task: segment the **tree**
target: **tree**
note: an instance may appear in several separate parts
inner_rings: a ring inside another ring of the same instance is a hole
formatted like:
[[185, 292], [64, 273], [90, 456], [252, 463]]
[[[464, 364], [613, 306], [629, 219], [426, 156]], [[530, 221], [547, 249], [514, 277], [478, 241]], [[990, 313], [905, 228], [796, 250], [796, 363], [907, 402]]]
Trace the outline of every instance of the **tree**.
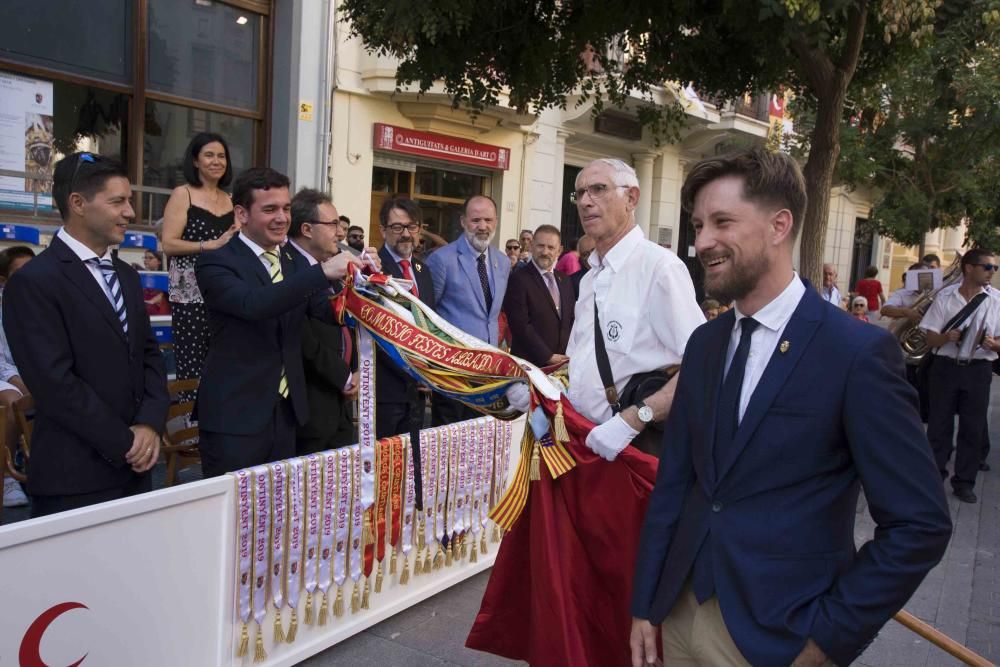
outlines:
[[[417, 83], [424, 92], [440, 80], [455, 102], [475, 109], [497, 104], [505, 95], [523, 112], [564, 105], [571, 93], [595, 102], [598, 112], [605, 100], [620, 107], [634, 94], [646, 100], [638, 109], [639, 117], [666, 140], [676, 140], [684, 117], [678, 105], [662, 107], [653, 103], [655, 89], [668, 81], [693, 82], [697, 89], [725, 99], [774, 89], [780, 84], [816, 99], [816, 118], [804, 167], [809, 202], [803, 227], [800, 252], [802, 273], [819, 285], [832, 179], [839, 152], [840, 122], [848, 88], [856, 76], [869, 80], [887, 61], [888, 48], [907, 49], [929, 33], [936, 6], [946, 0], [635, 0], [624, 3], [597, 3], [584, 0], [508, 0], [494, 3], [460, 0], [414, 3], [402, 0], [344, 0], [342, 11], [370, 50], [402, 59], [396, 77], [400, 86]], [[581, 54], [592, 48], [601, 66], [592, 68]]]
[[[880, 80], [852, 86], [850, 107], [842, 117], [842, 158], [835, 178], [850, 185], [871, 184], [878, 193], [868, 222], [872, 230], [908, 245], [918, 245], [928, 231], [967, 222], [970, 243], [1000, 250], [1000, 213], [997, 209], [1000, 157], [1000, 53], [997, 43], [1000, 12], [987, 0], [971, 1], [959, 15], [939, 15], [925, 49], [915, 50], [882, 71]], [[792, 105], [797, 127], [810, 126], [815, 113], [815, 99], [803, 98]]]

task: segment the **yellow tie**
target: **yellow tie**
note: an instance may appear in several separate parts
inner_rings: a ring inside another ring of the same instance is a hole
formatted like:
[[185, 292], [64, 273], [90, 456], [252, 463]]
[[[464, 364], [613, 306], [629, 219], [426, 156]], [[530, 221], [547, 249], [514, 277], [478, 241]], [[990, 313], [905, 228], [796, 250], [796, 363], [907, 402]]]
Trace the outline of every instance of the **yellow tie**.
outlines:
[[[266, 251], [262, 254], [264, 258], [271, 266], [270, 274], [272, 283], [278, 283], [282, 281], [283, 277], [277, 251]], [[279, 395], [283, 398], [288, 398], [289, 392], [287, 377], [284, 368], [282, 367], [278, 390]]]

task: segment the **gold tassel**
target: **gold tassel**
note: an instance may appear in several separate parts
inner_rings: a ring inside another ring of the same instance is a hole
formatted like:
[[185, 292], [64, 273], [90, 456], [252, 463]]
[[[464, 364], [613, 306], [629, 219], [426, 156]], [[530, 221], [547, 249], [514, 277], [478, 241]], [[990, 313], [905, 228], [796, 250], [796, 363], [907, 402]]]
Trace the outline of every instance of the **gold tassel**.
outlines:
[[264, 648], [262, 629], [258, 623], [255, 645], [254, 663], [259, 663], [263, 662], [268, 658]]
[[536, 481], [540, 480], [540, 445], [538, 441], [534, 441], [532, 448], [529, 470], [529, 481]]
[[274, 643], [279, 644], [285, 641], [285, 634], [282, 625], [281, 614], [281, 610], [277, 609], [274, 621], [273, 633], [274, 637]]
[[[433, 570], [440, 570], [444, 562], [445, 555], [443, 547], [439, 544], [437, 552], [434, 557], [433, 564]], [[425, 572], [428, 572], [427, 566], [425, 561]]]
[[359, 585], [358, 581], [355, 581], [352, 596], [351, 605], [351, 609], [352, 613], [358, 613], [360, 609], [360, 602]]
[[375, 542], [372, 530], [371, 519], [368, 512], [366, 510], [364, 517], [362, 540], [361, 545], [362, 549], [368, 545]]
[[567, 443], [570, 439], [566, 425], [563, 410], [563, 406], [561, 400], [557, 402], [557, 406], [554, 421], [554, 440], [558, 443]]
[[361, 604], [361, 608], [365, 610], [370, 609], [370, 577], [366, 580], [363, 592]]
[[429, 574], [432, 569], [432, 558], [431, 558], [429, 546], [425, 548], [423, 570], [422, 570], [424, 574]]
[[419, 519], [419, 531], [417, 535], [417, 549], [422, 550], [426, 547], [425, 536], [425, 520], [422, 514]]
[[444, 550], [444, 563], [445, 567], [451, 567], [453, 563], [454, 554], [455, 548], [455, 544], [454, 537], [451, 538], [448, 545]]
[[480, 545], [480, 551], [484, 556], [488, 553], [487, 546], [486, 532], [484, 528], [481, 534]]
[[423, 567], [422, 560], [422, 552], [420, 547], [416, 549], [414, 568], [414, 576], [418, 576], [421, 572]]
[[472, 542], [471, 553], [469, 560], [470, 563], [476, 563], [478, 559], [477, 558], [477, 543], [473, 538]]
[[305, 617], [304, 621], [306, 625], [313, 625], [313, 596], [312, 592], [307, 592], [305, 612]]
[[404, 554], [403, 559], [403, 566], [399, 581], [400, 585], [405, 585], [408, 583], [410, 575], [408, 555]]
[[319, 613], [319, 625], [323, 626], [327, 625], [329, 612], [328, 607], [328, 593], [324, 591]]
[[397, 574], [397, 552], [394, 548], [391, 553], [390, 565], [389, 572], [390, 576]]
[[461, 559], [464, 560], [468, 557], [468, 541], [466, 535], [463, 534], [460, 541], [461, 555]]
[[292, 613], [291, 620], [287, 635], [286, 641], [290, 644], [294, 642], [297, 635], [298, 623], [296, 608], [292, 608]]
[[343, 597], [342, 586], [338, 586], [337, 593], [333, 607], [333, 613], [335, 617], [339, 618], [343, 616], [344, 612], [344, 602]]
[[378, 565], [375, 583], [374, 590], [375, 593], [381, 593], [382, 589], [383, 579], [383, 563], [379, 561]]
[[236, 655], [241, 658], [246, 656], [248, 652], [249, 642], [249, 636], [248, 625], [244, 622], [242, 625], [240, 642], [238, 646]]
[[492, 539], [493, 543], [499, 543], [501, 538], [500, 529], [498, 525], [494, 524], [492, 532]]

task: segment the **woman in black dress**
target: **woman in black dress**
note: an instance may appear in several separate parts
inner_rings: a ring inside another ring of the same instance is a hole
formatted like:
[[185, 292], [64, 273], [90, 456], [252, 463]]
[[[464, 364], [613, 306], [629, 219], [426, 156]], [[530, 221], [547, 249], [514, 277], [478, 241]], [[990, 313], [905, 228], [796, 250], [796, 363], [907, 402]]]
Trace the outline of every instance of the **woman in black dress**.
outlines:
[[194, 267], [198, 254], [222, 247], [238, 230], [238, 223], [234, 222], [233, 204], [223, 188], [229, 186], [233, 176], [227, 143], [220, 135], [204, 132], [193, 137], [185, 152], [183, 171], [187, 184], [174, 189], [165, 207], [162, 240], [163, 251], [170, 257], [169, 267], [170, 287], [169, 298], [172, 315], [172, 329], [177, 367], [177, 379], [200, 378], [208, 346], [207, 313], [195, 277]]

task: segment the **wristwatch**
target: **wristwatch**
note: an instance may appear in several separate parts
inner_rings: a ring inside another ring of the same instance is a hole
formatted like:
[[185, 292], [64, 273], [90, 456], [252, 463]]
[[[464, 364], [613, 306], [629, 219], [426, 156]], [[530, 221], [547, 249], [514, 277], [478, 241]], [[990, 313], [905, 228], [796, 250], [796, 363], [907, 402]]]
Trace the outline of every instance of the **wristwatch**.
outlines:
[[640, 421], [644, 424], [648, 424], [653, 421], [653, 412], [652, 408], [646, 405], [644, 401], [640, 399], [636, 406], [638, 409], [637, 415]]

